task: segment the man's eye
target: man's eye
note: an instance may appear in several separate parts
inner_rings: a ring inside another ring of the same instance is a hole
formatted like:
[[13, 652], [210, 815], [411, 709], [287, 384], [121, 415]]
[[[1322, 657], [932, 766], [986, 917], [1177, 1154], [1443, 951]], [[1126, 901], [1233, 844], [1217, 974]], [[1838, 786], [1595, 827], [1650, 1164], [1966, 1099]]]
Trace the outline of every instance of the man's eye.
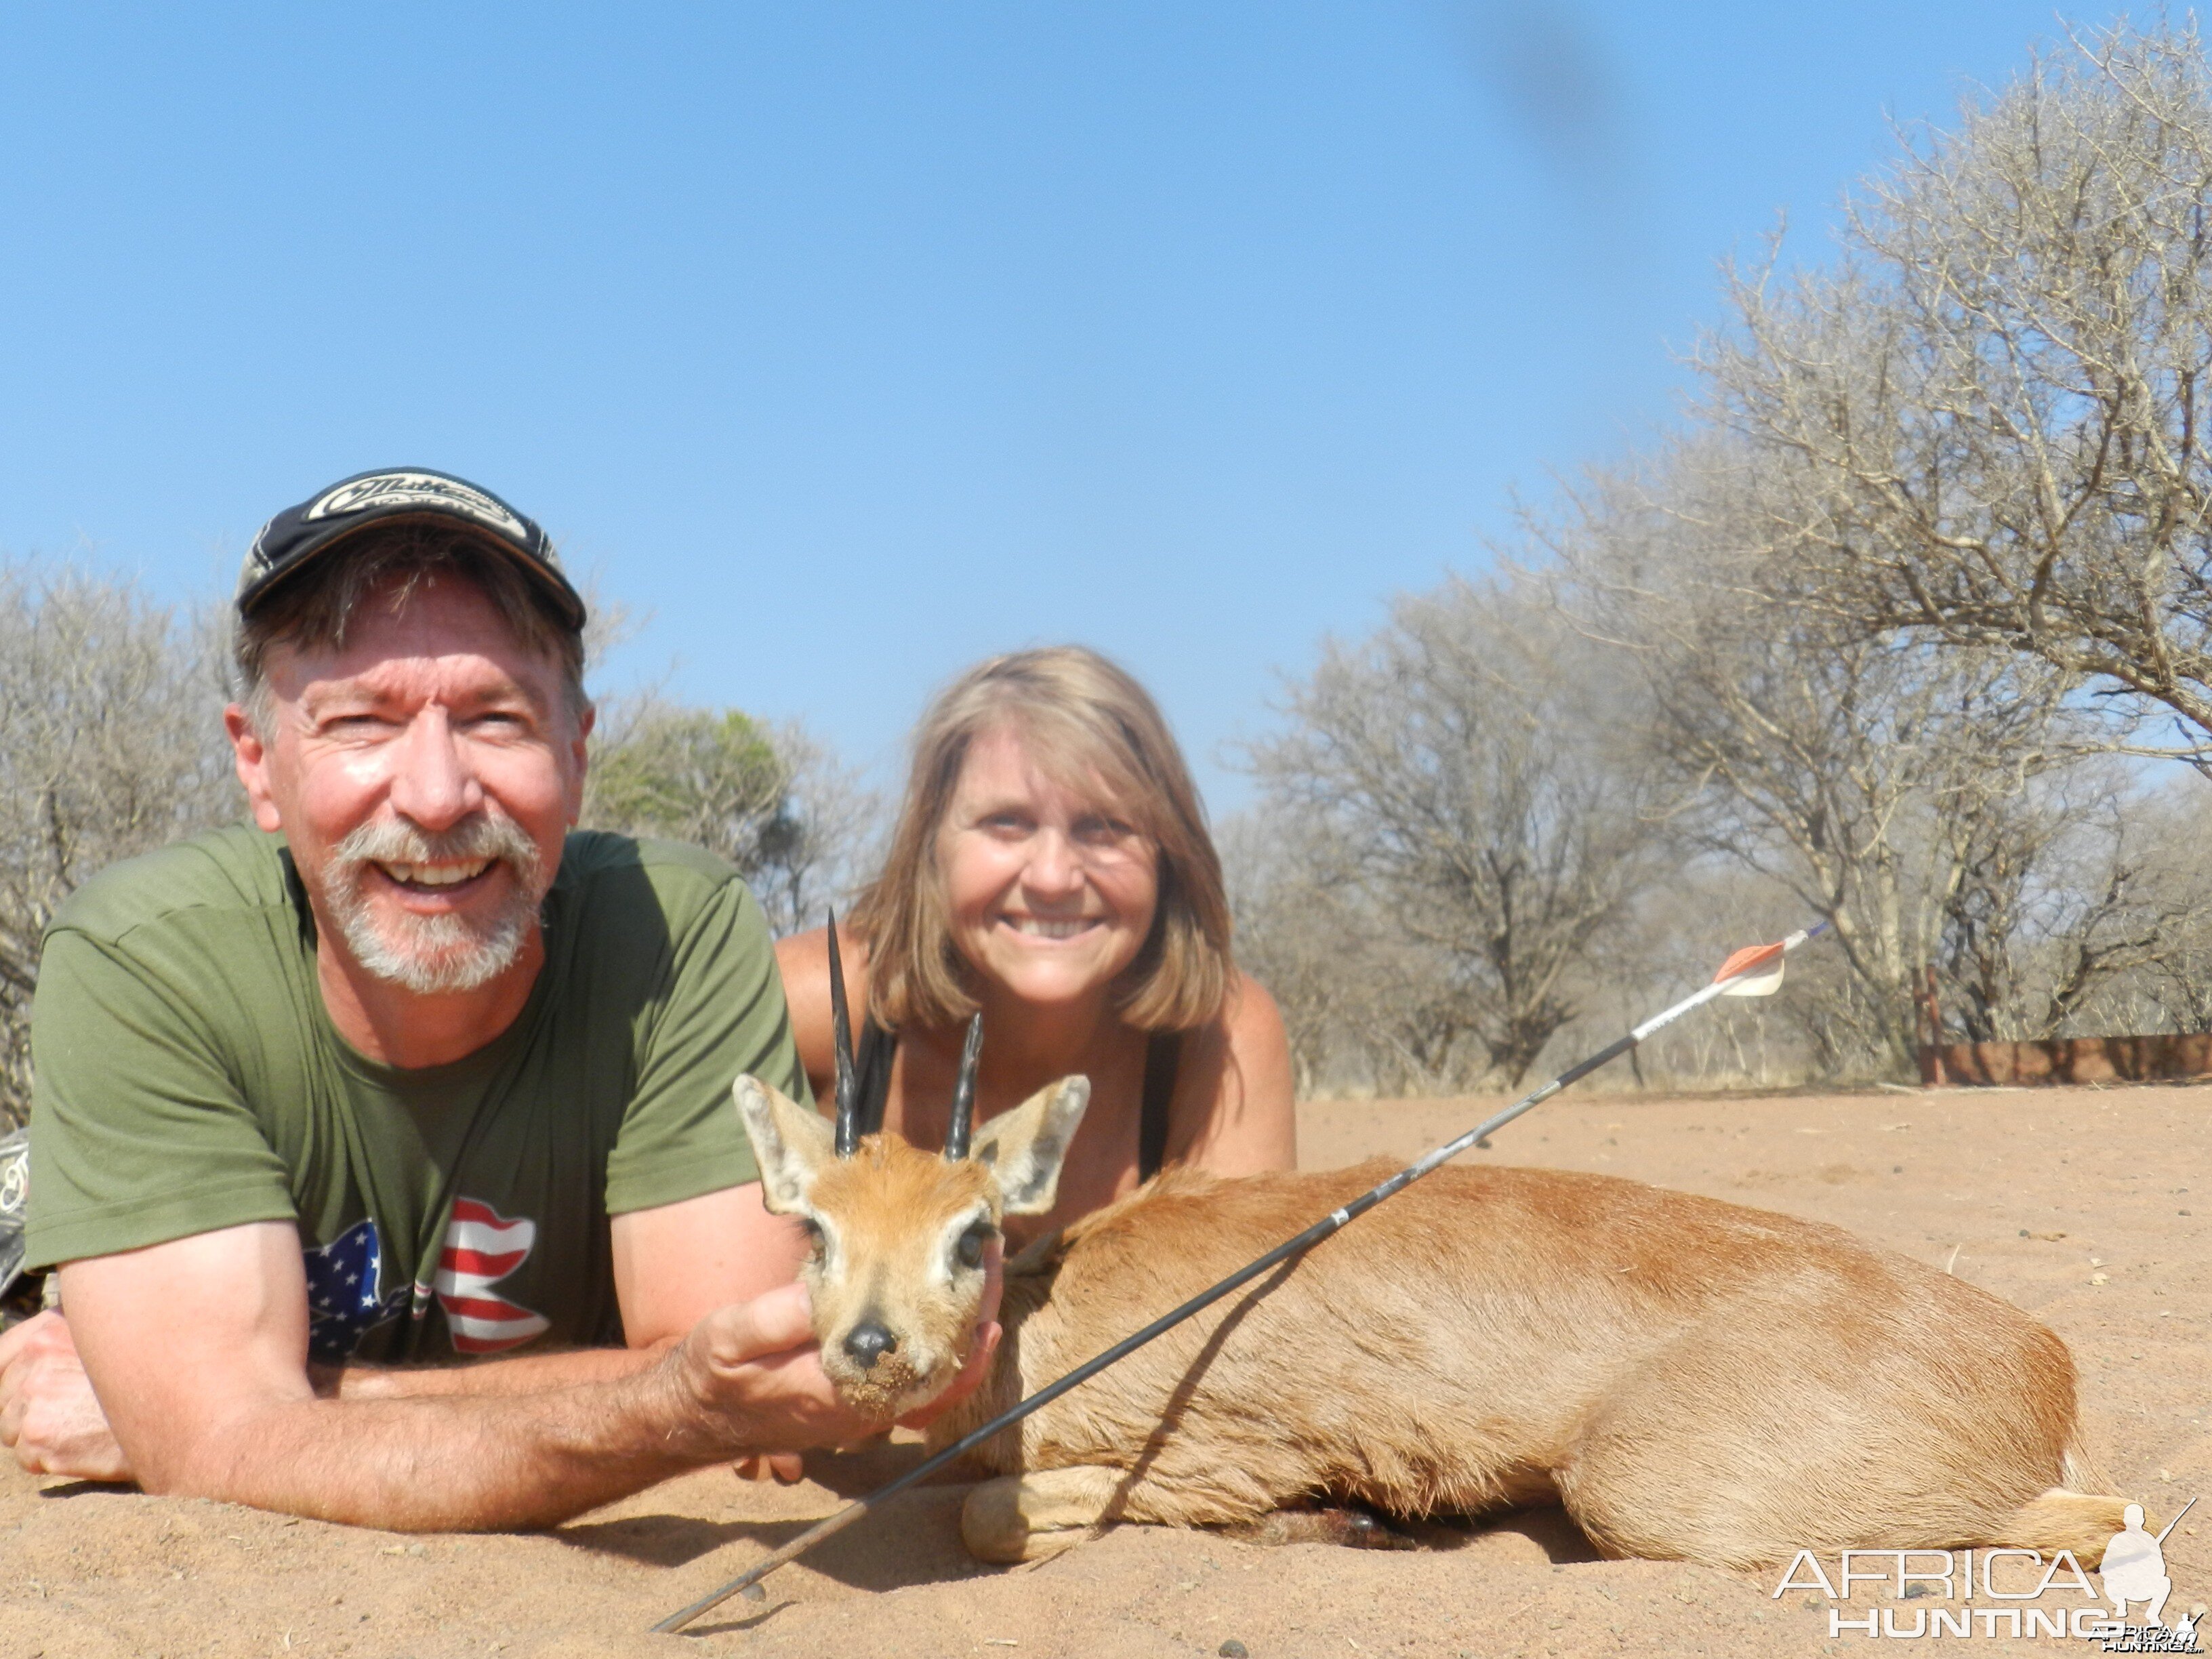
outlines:
[[996, 1229], [987, 1223], [978, 1223], [967, 1229], [960, 1237], [956, 1246], [956, 1255], [960, 1266], [972, 1270], [981, 1267], [988, 1243], [996, 1235]]

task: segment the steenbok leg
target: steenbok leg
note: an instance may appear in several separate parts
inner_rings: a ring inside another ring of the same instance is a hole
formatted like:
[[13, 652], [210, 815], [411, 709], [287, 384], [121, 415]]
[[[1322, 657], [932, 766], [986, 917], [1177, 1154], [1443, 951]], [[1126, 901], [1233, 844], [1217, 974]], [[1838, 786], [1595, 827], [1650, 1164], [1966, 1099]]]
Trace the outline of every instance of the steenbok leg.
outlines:
[[961, 1534], [969, 1552], [981, 1560], [1007, 1564], [1044, 1558], [1075, 1544], [1104, 1519], [1126, 1475], [1120, 1471], [1097, 1466], [1076, 1466], [989, 1480], [973, 1489], [963, 1502]]

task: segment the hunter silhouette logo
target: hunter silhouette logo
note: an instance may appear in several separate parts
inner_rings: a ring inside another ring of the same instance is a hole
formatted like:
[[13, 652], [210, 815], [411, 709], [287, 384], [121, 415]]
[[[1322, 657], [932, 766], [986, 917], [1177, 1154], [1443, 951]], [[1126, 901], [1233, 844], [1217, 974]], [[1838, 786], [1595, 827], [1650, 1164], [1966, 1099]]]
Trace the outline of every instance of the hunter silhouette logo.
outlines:
[[2151, 1534], [2144, 1526], [2144, 1512], [2141, 1504], [2129, 1504], [2124, 1512], [2124, 1529], [2112, 1536], [2103, 1556], [2100, 1572], [2105, 1594], [2122, 1629], [2116, 1637], [2106, 1637], [2101, 1644], [2106, 1651], [2197, 1651], [2195, 1618], [2185, 1617], [2166, 1633], [2170, 1639], [2150, 1646], [2142, 1645], [2136, 1632], [2127, 1626], [2128, 1609], [2131, 1603], [2144, 1602], [2142, 1633], [2165, 1630], [2159, 1617], [2173, 1588], [2163, 1562], [2163, 1543], [2197, 1500], [2194, 1497], [2157, 1535]]
[[2130, 1602], [2146, 1602], [2143, 1616], [2145, 1624], [2155, 1625], [2172, 1589], [2171, 1579], [2165, 1574], [2161, 1543], [2172, 1526], [2154, 1538], [2143, 1528], [2144, 1512], [2140, 1504], [2130, 1504], [2124, 1512], [2125, 1529], [2113, 1535], [2104, 1555], [2100, 1575], [2106, 1596], [2118, 1618], [2124, 1623]]

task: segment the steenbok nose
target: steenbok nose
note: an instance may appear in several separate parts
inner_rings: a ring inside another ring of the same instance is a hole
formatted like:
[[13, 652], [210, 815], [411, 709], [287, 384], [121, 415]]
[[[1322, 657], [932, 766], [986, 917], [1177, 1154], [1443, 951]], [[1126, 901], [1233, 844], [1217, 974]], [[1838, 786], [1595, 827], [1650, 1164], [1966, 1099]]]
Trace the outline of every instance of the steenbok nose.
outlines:
[[872, 1369], [878, 1358], [897, 1347], [896, 1338], [880, 1322], [871, 1318], [856, 1325], [847, 1335], [842, 1345], [846, 1352], [864, 1370]]

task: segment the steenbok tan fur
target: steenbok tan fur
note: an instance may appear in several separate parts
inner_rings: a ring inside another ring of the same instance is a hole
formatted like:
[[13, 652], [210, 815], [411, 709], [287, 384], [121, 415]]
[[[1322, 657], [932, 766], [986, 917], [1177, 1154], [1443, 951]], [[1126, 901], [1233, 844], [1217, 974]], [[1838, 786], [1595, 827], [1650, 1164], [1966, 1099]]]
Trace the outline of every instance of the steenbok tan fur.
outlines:
[[[966, 1498], [963, 1534], [975, 1554], [1001, 1562], [1045, 1555], [1109, 1521], [1249, 1526], [1273, 1512], [1321, 1500], [1416, 1518], [1556, 1501], [1607, 1553], [1749, 1566], [1789, 1559], [1798, 1548], [2063, 1547], [2092, 1566], [2122, 1522], [2121, 1500], [2081, 1491], [2073, 1362], [2058, 1338], [1993, 1295], [1833, 1228], [1606, 1176], [1529, 1169], [1447, 1167], [988, 1442], [981, 1457], [996, 1474]], [[974, 1157], [945, 1159], [881, 1133], [839, 1159], [824, 1121], [748, 1077], [736, 1089], [772, 1210], [801, 1218], [818, 1241], [806, 1271], [825, 1365], [842, 1395], [886, 1419], [927, 1401], [957, 1374], [983, 1290], [981, 1245], [1005, 1214], [1046, 1211], [1088, 1086], [1070, 1078], [975, 1129]], [[1230, 1179], [1173, 1170], [1009, 1263], [994, 1374], [930, 1431], [944, 1446], [1370, 1188], [1390, 1171], [1382, 1166]]]

